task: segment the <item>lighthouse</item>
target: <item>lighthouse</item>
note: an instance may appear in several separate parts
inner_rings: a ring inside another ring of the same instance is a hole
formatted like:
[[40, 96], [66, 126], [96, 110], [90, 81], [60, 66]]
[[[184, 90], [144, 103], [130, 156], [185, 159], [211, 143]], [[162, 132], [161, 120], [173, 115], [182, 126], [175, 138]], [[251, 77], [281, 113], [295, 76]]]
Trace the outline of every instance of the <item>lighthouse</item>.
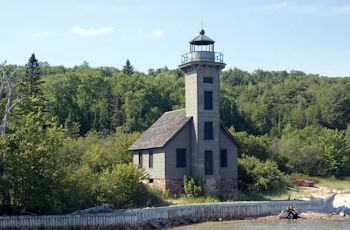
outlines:
[[139, 137], [129, 149], [133, 151], [134, 163], [144, 167], [150, 175], [149, 184], [154, 187], [164, 190], [169, 190], [171, 194], [183, 193], [183, 176], [196, 179], [203, 178], [205, 182], [203, 186], [205, 192], [212, 194], [232, 195], [237, 189], [237, 149], [240, 145], [228, 130], [220, 122], [220, 83], [219, 76], [221, 71], [225, 66], [222, 53], [214, 51], [214, 41], [205, 35], [203, 28], [197, 37], [190, 41], [190, 52], [182, 55], [179, 67], [185, 74], [185, 109], [165, 112], [151, 127]]

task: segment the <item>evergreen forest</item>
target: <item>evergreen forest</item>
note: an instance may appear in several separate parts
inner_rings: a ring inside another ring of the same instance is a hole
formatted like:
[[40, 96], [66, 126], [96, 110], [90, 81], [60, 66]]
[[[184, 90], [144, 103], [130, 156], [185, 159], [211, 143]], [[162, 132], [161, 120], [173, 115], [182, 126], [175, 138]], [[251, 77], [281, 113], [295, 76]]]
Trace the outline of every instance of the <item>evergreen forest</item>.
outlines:
[[[150, 69], [145, 73], [136, 71], [132, 65], [132, 60], [119, 64], [120, 69], [113, 67], [90, 67], [87, 61], [74, 67], [52, 66], [46, 62], [40, 62], [33, 53], [25, 65], [20, 66], [3, 63], [0, 70], [0, 153], [1, 175], [0, 180], [1, 212], [16, 214], [30, 212], [40, 214], [69, 213], [81, 209], [109, 203], [118, 208], [142, 206], [150, 199], [155, 203], [159, 202], [159, 192], [140, 184], [139, 181], [148, 177], [145, 171], [132, 164], [132, 155], [127, 149], [137, 138], [165, 112], [185, 107], [185, 91], [184, 74], [181, 70], [168, 68]], [[244, 191], [266, 192], [287, 184], [288, 174], [297, 173], [312, 176], [344, 178], [350, 176], [350, 77], [328, 77], [296, 71], [266, 71], [259, 69], [251, 73], [235, 68], [222, 71], [220, 78], [221, 121], [239, 141], [243, 145], [239, 150], [239, 163], [240, 189]]]

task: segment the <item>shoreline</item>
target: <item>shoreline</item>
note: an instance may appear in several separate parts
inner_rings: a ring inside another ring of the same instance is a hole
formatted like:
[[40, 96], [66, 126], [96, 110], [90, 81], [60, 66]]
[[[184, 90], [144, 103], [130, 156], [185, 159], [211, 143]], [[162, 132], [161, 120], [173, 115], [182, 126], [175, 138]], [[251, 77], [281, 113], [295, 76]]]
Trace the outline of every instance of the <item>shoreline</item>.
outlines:
[[[219, 222], [223, 224], [243, 223], [256, 222], [277, 222], [275, 221], [284, 222], [300, 221], [307, 220], [324, 220], [339, 221], [350, 220], [350, 216], [346, 215], [347, 216], [340, 216], [339, 214], [331, 213], [306, 212], [302, 212], [299, 216], [301, 217], [297, 219], [294, 219], [280, 218], [279, 215], [273, 215], [254, 217], [250, 217], [242, 219], [219, 220], [208, 220], [200, 222], [194, 223], [190, 223], [186, 225], [180, 225], [168, 227], [163, 227], [160, 229], [176, 229], [177, 227], [193, 225], [208, 223], [212, 223]], [[144, 226], [139, 226], [142, 227]]]

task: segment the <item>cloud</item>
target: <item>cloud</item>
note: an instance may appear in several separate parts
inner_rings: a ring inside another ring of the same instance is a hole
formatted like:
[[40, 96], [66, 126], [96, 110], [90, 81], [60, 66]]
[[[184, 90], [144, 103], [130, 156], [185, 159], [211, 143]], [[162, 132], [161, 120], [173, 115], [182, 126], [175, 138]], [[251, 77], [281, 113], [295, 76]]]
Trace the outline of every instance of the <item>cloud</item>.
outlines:
[[76, 34], [80, 36], [91, 36], [95, 35], [108, 34], [113, 33], [114, 29], [114, 27], [109, 27], [97, 29], [92, 28], [88, 29], [85, 29], [78, 26], [71, 28], [71, 31]]
[[104, 6], [96, 5], [84, 5], [82, 8], [84, 12], [91, 13], [102, 14], [119, 13], [123, 13], [127, 11], [128, 9], [127, 7], [123, 6], [118, 6], [108, 5]]
[[51, 35], [55, 33], [53, 30], [49, 30], [41, 32], [42, 33], [29, 34], [25, 32], [20, 31], [22, 30], [17, 30], [16, 32], [17, 34], [21, 34], [25, 36], [31, 37], [32, 38], [36, 38], [43, 37]]
[[318, 5], [291, 5], [286, 2], [278, 2], [280, 3], [276, 3], [268, 5], [259, 6], [252, 9], [251, 10], [256, 12], [269, 11], [286, 10], [299, 13], [315, 13], [320, 11], [322, 7]]
[[291, 6], [290, 8], [292, 11], [304, 13], [315, 13], [320, 11], [320, 7], [316, 5], [304, 5], [302, 6]]
[[[156, 38], [165, 36], [165, 35], [164, 31], [160, 30], [159, 28], [158, 30], [156, 30], [150, 33], [144, 34], [141, 35], [136, 38], [136, 40], [149, 40], [154, 39]], [[146, 30], [143, 27], [142, 31]]]
[[261, 6], [256, 8], [256, 10], [260, 11], [273, 10], [278, 10], [284, 8], [288, 6], [288, 3], [286, 2], [279, 2], [281, 3], [276, 3], [269, 5]]
[[54, 31], [50, 30], [46, 31], [45, 31], [41, 33], [35, 34], [30, 34], [29, 37], [36, 38], [42, 37], [50, 35], [54, 33]]
[[344, 5], [346, 6], [342, 6], [337, 9], [341, 12], [343, 12], [350, 13], [350, 5]]

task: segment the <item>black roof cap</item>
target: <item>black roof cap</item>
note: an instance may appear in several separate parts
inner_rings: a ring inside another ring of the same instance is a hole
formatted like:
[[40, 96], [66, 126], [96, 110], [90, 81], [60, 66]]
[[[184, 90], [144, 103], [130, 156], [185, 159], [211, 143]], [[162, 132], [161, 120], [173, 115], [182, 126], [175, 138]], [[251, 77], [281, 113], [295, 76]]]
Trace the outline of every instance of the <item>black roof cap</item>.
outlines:
[[216, 42], [214, 41], [205, 35], [204, 36], [205, 32], [203, 29], [200, 31], [200, 35], [195, 38], [189, 42], [191, 43], [189, 44], [196, 45], [206, 45], [213, 44]]

